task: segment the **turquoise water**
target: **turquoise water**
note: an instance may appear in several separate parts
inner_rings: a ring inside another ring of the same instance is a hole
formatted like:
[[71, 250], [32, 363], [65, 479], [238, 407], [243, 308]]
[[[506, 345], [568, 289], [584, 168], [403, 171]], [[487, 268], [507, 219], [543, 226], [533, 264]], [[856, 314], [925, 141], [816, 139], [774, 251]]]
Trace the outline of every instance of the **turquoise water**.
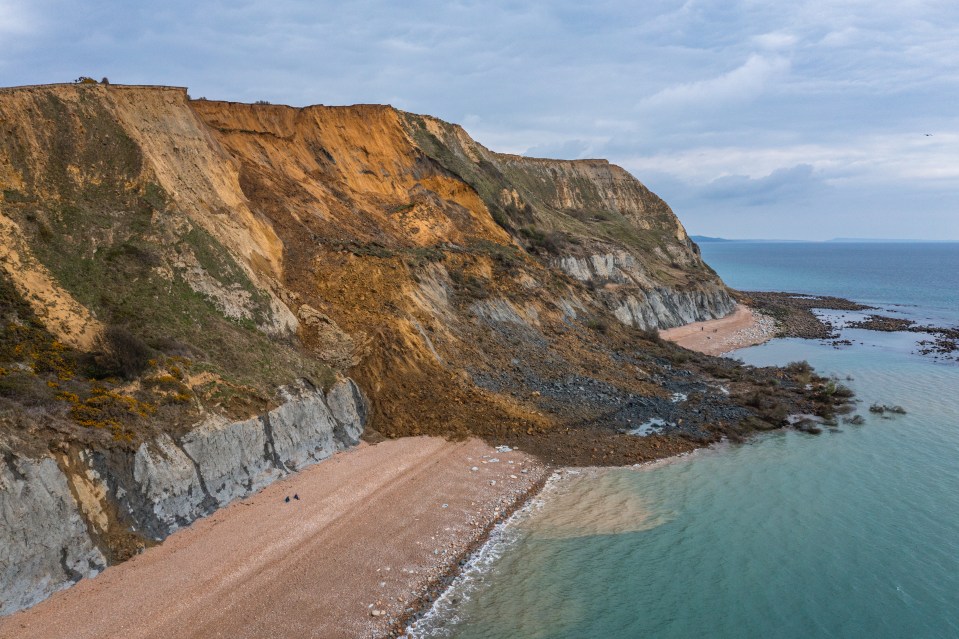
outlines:
[[[909, 414], [886, 420], [861, 409], [867, 423], [814, 436], [791, 432], [776, 433], [742, 445], [727, 445], [649, 467], [589, 471], [561, 476], [546, 489], [543, 499], [500, 532], [498, 540], [444, 599], [416, 635], [467, 639], [627, 637], [876, 637], [959, 637], [959, 367], [913, 354], [913, 335], [847, 331], [857, 345], [840, 350], [814, 341], [778, 340], [736, 353], [752, 364], [776, 364], [805, 358], [823, 372], [844, 378], [866, 406], [873, 402], [904, 405]], [[833, 288], [804, 286], [801, 269], [809, 267], [824, 283], [829, 275], [797, 257], [795, 244], [786, 256], [776, 247], [750, 246], [742, 252], [725, 244], [717, 253], [704, 246], [707, 259], [732, 286], [831, 293], [887, 305], [905, 300], [916, 315], [959, 315], [959, 291], [949, 272], [929, 271], [909, 291], [888, 289], [869, 279], [890, 275], [879, 267], [873, 275], [853, 277], [843, 270]], [[894, 269], [888, 246], [862, 245], [845, 254]], [[938, 284], [952, 294], [938, 295], [930, 309], [913, 290]], [[959, 245], [953, 245], [945, 259], [959, 260]], [[787, 273], [779, 284], [772, 273]], [[805, 245], [815, 254], [823, 245]]]
[[931, 319], [959, 323], [959, 243], [897, 243], [717, 242], [701, 244], [702, 256], [722, 277], [729, 286], [742, 290], [782, 291], [856, 298], [863, 303], [895, 308], [916, 320]]

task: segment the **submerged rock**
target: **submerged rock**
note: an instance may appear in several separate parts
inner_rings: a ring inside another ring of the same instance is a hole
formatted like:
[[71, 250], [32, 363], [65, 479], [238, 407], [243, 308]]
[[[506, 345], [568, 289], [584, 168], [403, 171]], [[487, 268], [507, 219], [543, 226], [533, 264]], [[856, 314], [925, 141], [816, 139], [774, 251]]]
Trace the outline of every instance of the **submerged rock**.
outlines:
[[895, 414], [906, 414], [906, 410], [902, 406], [896, 405], [891, 406], [882, 404], [874, 404], [870, 406], [869, 411], [873, 413], [882, 414], [888, 413]]

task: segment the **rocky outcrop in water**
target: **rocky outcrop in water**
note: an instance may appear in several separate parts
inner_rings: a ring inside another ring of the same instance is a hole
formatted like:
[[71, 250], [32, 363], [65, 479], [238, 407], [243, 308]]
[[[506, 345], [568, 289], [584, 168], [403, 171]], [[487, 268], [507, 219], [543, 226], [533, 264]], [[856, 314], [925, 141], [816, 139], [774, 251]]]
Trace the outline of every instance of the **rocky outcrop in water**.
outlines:
[[343, 379], [324, 392], [304, 386], [287, 391], [284, 403], [264, 415], [233, 423], [221, 417], [210, 417], [177, 440], [167, 434], [140, 445], [135, 451], [73, 451], [69, 454], [32, 459], [10, 452], [0, 462], [0, 581], [3, 585], [0, 614], [7, 614], [40, 601], [56, 591], [103, 570], [117, 551], [109, 541], [119, 533], [140, 537], [149, 544], [237, 499], [246, 497], [285, 475], [325, 459], [358, 443], [369, 411], [363, 394], [351, 379]]

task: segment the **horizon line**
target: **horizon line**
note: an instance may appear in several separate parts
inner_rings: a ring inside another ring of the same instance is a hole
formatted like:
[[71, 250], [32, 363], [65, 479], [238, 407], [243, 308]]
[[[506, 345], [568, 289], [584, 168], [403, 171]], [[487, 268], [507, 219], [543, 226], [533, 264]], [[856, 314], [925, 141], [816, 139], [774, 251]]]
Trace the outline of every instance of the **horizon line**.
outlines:
[[851, 238], [841, 237], [825, 239], [785, 238], [753, 238], [708, 236], [696, 234], [689, 234], [690, 238], [694, 240], [701, 239], [706, 241], [733, 242], [783, 242], [834, 243], [959, 243], [959, 238], [950, 239], [896, 238]]

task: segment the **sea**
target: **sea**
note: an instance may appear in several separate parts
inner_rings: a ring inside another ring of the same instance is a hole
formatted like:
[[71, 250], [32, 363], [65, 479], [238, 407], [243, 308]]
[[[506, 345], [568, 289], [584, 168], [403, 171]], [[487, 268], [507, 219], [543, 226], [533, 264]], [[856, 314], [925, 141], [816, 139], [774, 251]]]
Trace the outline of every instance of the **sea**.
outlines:
[[[830, 312], [848, 346], [812, 340], [779, 339], [730, 354], [751, 365], [771, 365], [807, 360], [822, 374], [835, 376], [856, 392], [864, 425], [847, 425], [816, 435], [783, 430], [739, 444], [722, 444], [673, 459], [630, 468], [573, 470], [556, 473], [538, 498], [502, 526], [410, 636], [465, 639], [708, 638], [959, 638], [959, 362], [919, 354], [918, 334], [874, 332], [842, 326], [864, 314]], [[959, 326], [959, 243], [718, 242], [700, 245], [705, 259], [733, 288], [841, 296], [879, 307], [882, 313], [942, 326]], [[872, 403], [904, 406], [905, 415], [878, 415], [867, 410]]]

